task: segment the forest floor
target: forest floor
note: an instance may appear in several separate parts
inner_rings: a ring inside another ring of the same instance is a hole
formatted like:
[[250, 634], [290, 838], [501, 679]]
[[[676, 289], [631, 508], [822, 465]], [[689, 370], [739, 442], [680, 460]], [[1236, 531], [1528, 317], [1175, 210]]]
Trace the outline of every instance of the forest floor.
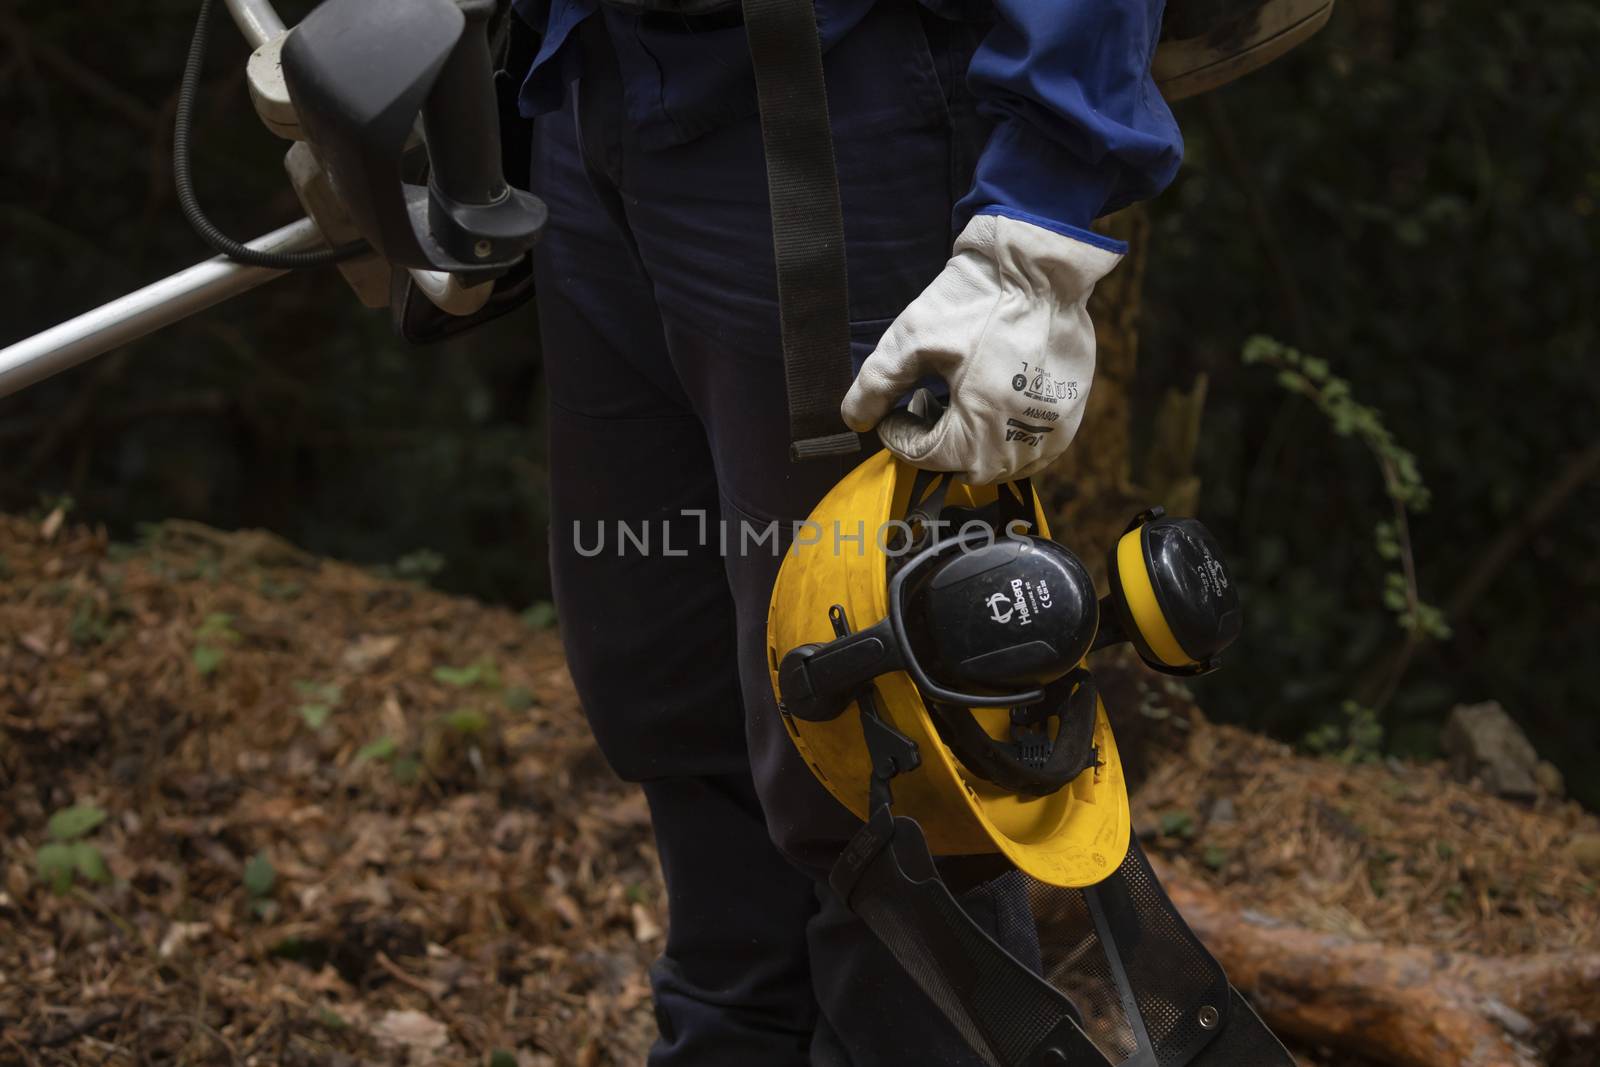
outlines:
[[[641, 794], [612, 777], [589, 739], [549, 620], [512, 614], [306, 554], [264, 532], [226, 534], [180, 521], [153, 527], [138, 545], [118, 545], [55, 514], [41, 520], [0, 517], [0, 962], [0, 1064], [482, 1064], [561, 1067], [640, 1063], [654, 1029], [644, 968], [662, 946], [662, 891]], [[1509, 805], [1447, 780], [1438, 767], [1308, 760], [1275, 743], [1203, 721], [1178, 688], [1154, 683], [1130, 712], [1182, 735], [1170, 754], [1146, 770], [1135, 801], [1149, 849], [1178, 874], [1220, 887], [1234, 904], [1320, 930], [1499, 955], [1554, 948], [1600, 948], [1600, 898], [1566, 843], [1600, 824], [1570, 804]]]

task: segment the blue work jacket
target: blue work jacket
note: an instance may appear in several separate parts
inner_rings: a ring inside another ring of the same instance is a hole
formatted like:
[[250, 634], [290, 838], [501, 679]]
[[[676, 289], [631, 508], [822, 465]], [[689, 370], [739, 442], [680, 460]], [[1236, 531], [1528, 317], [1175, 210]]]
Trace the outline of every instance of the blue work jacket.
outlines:
[[[959, 217], [988, 213], [1004, 214], [1075, 236], [1085, 236], [1092, 219], [1162, 190], [1171, 180], [1183, 155], [1180, 132], [1150, 73], [1165, 0], [919, 0], [934, 16], [989, 26], [973, 54], [966, 76], [981, 111], [995, 120], [994, 131], [979, 158], [972, 186], [956, 210]], [[621, 54], [625, 104], [643, 145], [664, 146], [681, 143], [756, 109], [754, 83], [742, 26], [735, 20], [686, 32], [639, 13], [605, 9]], [[600, 0], [515, 0], [519, 15], [542, 35], [539, 51], [520, 95], [521, 112], [529, 118], [561, 107], [569, 81], [577, 75], [567, 43], [575, 26], [601, 9]], [[856, 27], [876, 3], [901, 0], [815, 0], [817, 20], [825, 51]], [[908, 55], [919, 43], [906, 41]]]

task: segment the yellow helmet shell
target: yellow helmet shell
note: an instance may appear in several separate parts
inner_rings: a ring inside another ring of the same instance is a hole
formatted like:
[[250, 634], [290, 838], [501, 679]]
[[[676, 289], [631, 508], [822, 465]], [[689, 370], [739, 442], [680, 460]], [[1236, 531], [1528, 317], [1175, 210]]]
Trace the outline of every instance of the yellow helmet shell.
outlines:
[[[893, 672], [875, 679], [879, 714], [919, 747], [921, 766], [892, 779], [896, 813], [917, 819], [935, 855], [1004, 854], [1015, 866], [1043, 882], [1070, 888], [1096, 884], [1117, 870], [1127, 852], [1130, 830], [1129, 804], [1120, 759], [1104, 707], [1097, 702], [1094, 742], [1099, 762], [1055, 794], [1035, 798], [1009, 792], [968, 771], [941, 740], [916, 687], [906, 672]], [[914, 470], [884, 451], [862, 462], [818, 504], [783, 563], [773, 591], [767, 627], [768, 662], [774, 692], [778, 693], [778, 667], [787, 652], [806, 643], [825, 643], [836, 638], [828, 611], [840, 604], [853, 632], [873, 625], [888, 615], [887, 535], [909, 506]], [[810, 722], [783, 715], [788, 734], [820, 782], [855, 815], [866, 820], [871, 772], [857, 704], [830, 721]], [[977, 508], [996, 499], [995, 488], [957, 485], [951, 487], [947, 504]], [[1009, 709], [971, 709], [993, 738], [1008, 737]], [[1040, 534], [1049, 533], [1036, 497], [1032, 504]]]

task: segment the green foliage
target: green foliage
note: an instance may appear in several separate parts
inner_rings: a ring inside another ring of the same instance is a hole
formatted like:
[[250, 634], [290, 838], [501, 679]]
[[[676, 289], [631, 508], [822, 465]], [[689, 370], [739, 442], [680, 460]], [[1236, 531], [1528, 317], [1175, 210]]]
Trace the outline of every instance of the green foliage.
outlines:
[[490, 724], [488, 716], [482, 711], [472, 708], [458, 708], [443, 716], [443, 723], [451, 731], [465, 738], [473, 738], [486, 732]]
[[[1343, 729], [1341, 702], [1353, 693], [1376, 706], [1378, 670], [1395, 646], [1394, 617], [1420, 648], [1382, 711], [1389, 750], [1425, 756], [1436, 749], [1439, 726], [1453, 703], [1496, 697], [1507, 703], [1544, 755], [1565, 765], [1574, 791], [1600, 804], [1600, 780], [1581, 771], [1600, 742], [1600, 720], [1577, 712], [1593, 704], [1586, 663], [1600, 618], [1592, 560], [1600, 557], [1600, 497], [1592, 484], [1576, 492], [1518, 549], [1462, 617], [1403, 619], [1382, 606], [1399, 555], [1374, 552], [1374, 521], [1397, 522], [1375, 506], [1370, 454], [1357, 436], [1331, 437], [1273, 377], [1240, 367], [1237, 356], [1250, 335], [1272, 335], [1305, 352], [1336, 354], [1336, 369], [1426, 471], [1431, 506], [1409, 519], [1419, 587], [1446, 604], [1594, 434], [1592, 413], [1600, 408], [1600, 320], [1593, 301], [1593, 249], [1600, 246], [1600, 63], [1600, 8], [1587, 0], [1513, 6], [1483, 0], [1448, 5], [1338, 4], [1328, 28], [1285, 58], [1223, 90], [1175, 106], [1186, 140], [1186, 160], [1173, 188], [1151, 204], [1134, 429], [1140, 431], [1165, 391], [1204, 371], [1210, 379], [1196, 465], [1203, 514], [1229, 552], [1245, 604], [1245, 631], [1224, 669], [1196, 686], [1207, 714], [1298, 739], [1326, 720]], [[1427, 638], [1443, 620], [1454, 630], [1448, 644]]]
[[226, 658], [225, 650], [216, 646], [202, 644], [196, 646], [192, 655], [192, 662], [199, 673], [204, 676], [208, 676], [212, 674], [219, 668]]
[[90, 842], [76, 841], [72, 842], [52, 842], [40, 847], [36, 855], [36, 868], [39, 879], [48, 884], [56, 894], [65, 894], [72, 888], [75, 878], [80, 877], [92, 883], [103, 884], [111, 879], [101, 851]]
[[398, 784], [407, 786], [415, 784], [421, 776], [422, 766], [421, 762], [415, 755], [404, 755], [395, 759], [391, 766], [393, 777]]
[[398, 748], [396, 741], [388, 735], [384, 735], [362, 746], [357, 752], [354, 758], [357, 765], [370, 761], [385, 762], [394, 758]]
[[1385, 733], [1377, 711], [1352, 700], [1348, 700], [1341, 704], [1341, 721], [1323, 723], [1307, 734], [1303, 740], [1305, 747], [1316, 753], [1336, 758], [1347, 763], [1361, 763], [1374, 761], [1381, 757]]
[[1355, 401], [1349, 381], [1333, 375], [1326, 360], [1305, 355], [1296, 349], [1264, 336], [1257, 335], [1247, 339], [1241, 357], [1246, 364], [1262, 363], [1277, 368], [1279, 384], [1289, 391], [1310, 399], [1328, 419], [1334, 432], [1340, 436], [1359, 438], [1375, 456], [1383, 472], [1387, 494], [1411, 512], [1425, 511], [1432, 499], [1421, 477], [1414, 454], [1396, 443], [1377, 409]]
[[80, 877], [91, 883], [102, 884], [110, 880], [110, 874], [101, 851], [92, 843], [83, 839], [104, 822], [107, 812], [93, 805], [80, 804], [55, 812], [48, 821], [47, 830], [52, 840], [39, 848], [36, 854], [37, 876], [58, 894], [64, 894], [70, 890], [76, 878]]
[[1196, 821], [1194, 816], [1191, 812], [1180, 810], [1164, 813], [1159, 820], [1160, 832], [1163, 836], [1173, 837], [1193, 838], [1197, 831]]
[[447, 559], [433, 550], [424, 548], [410, 552], [400, 557], [389, 570], [393, 576], [425, 585], [429, 583], [447, 569]]
[[243, 884], [250, 897], [256, 899], [265, 898], [270, 896], [276, 884], [277, 872], [269, 857], [265, 851], [259, 851], [247, 862], [243, 872]]
[[306, 701], [295, 708], [296, 712], [310, 729], [319, 730], [326, 724], [341, 700], [342, 688], [336, 684], [307, 681], [294, 681], [294, 689]]
[[331, 705], [320, 703], [308, 703], [297, 706], [296, 712], [310, 729], [319, 730], [325, 725], [331, 716], [333, 709]]
[[518, 1067], [518, 1062], [514, 1052], [505, 1049], [497, 1048], [490, 1053], [487, 1067]]
[[479, 660], [468, 666], [459, 668], [444, 666], [435, 668], [432, 672], [433, 680], [455, 688], [469, 688], [481, 685], [488, 688], [498, 688], [501, 683], [498, 668], [492, 660], [484, 658]]
[[1373, 533], [1379, 557], [1402, 566], [1385, 575], [1384, 605], [1395, 614], [1402, 629], [1415, 638], [1447, 639], [1451, 633], [1440, 610], [1420, 599], [1413, 576], [1415, 567], [1406, 514], [1426, 511], [1431, 499], [1414, 455], [1396, 442], [1377, 408], [1356, 402], [1349, 382], [1332, 374], [1329, 364], [1264, 336], [1252, 336], [1245, 344], [1241, 357], [1246, 364], [1264, 364], [1278, 369], [1277, 382], [1287, 390], [1312, 401], [1327, 418], [1337, 436], [1358, 438], [1375, 458], [1383, 475], [1385, 492], [1394, 505], [1396, 519], [1377, 522]]
[[524, 686], [515, 685], [506, 688], [502, 695], [502, 700], [506, 708], [513, 712], [525, 711], [533, 706], [536, 702], [536, 697], [532, 690]]
[[69, 624], [68, 634], [74, 645], [82, 648], [109, 643], [122, 636], [123, 628], [113, 623], [111, 613], [103, 610], [98, 600], [91, 596], [84, 596], [79, 599]]
[[241, 636], [233, 627], [233, 615], [225, 613], [212, 613], [205, 618], [195, 633], [196, 644], [192, 653], [192, 661], [197, 671], [203, 676], [208, 676], [216, 672], [227, 658], [226, 647], [240, 642]]
[[548, 629], [557, 624], [557, 614], [555, 606], [552, 602], [545, 600], [540, 600], [531, 605], [522, 612], [520, 618], [523, 624], [531, 629]]
[[86, 836], [103, 823], [108, 815], [104, 810], [94, 805], [82, 804], [59, 810], [50, 817], [47, 826], [48, 832], [53, 839], [62, 842], [70, 842]]

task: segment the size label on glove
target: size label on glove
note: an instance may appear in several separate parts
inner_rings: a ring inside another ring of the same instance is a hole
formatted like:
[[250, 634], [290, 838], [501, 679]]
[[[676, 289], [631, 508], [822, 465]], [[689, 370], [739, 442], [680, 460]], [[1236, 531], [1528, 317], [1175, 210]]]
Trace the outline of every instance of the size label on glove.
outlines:
[[1079, 385], [1076, 380], [1057, 378], [1050, 375], [1041, 367], [1029, 372], [1029, 362], [1021, 361], [1022, 370], [1012, 377], [1012, 389], [1030, 399], [1044, 402], [1052, 405], [1064, 400], [1069, 401], [1079, 399]]
[[1035, 368], [1030, 372], [1028, 361], [1021, 361], [1021, 370], [1014, 375], [1011, 382], [1013, 390], [1030, 400], [1039, 401], [1039, 406], [1028, 406], [1019, 417], [1008, 418], [1006, 422], [1005, 441], [1035, 448], [1042, 444], [1045, 435], [1053, 431], [1061, 415], [1054, 407], [1063, 401], [1074, 401], [1080, 396], [1077, 380], [1052, 377], [1042, 368]]

